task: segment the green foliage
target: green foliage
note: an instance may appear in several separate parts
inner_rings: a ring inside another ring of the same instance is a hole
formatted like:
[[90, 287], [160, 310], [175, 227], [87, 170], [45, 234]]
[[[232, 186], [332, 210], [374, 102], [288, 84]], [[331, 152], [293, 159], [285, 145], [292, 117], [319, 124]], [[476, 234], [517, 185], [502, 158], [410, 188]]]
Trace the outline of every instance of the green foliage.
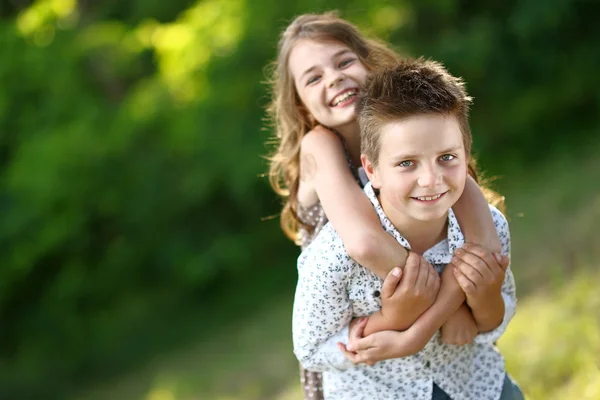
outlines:
[[156, 316], [166, 316], [183, 305], [209, 301], [220, 286], [270, 268], [293, 270], [295, 248], [282, 237], [275, 219], [263, 221], [280, 210], [262, 174], [267, 166], [261, 156], [271, 151], [263, 144], [271, 134], [263, 130], [264, 106], [268, 101], [262, 68], [274, 57], [276, 38], [291, 17], [299, 13], [337, 8], [348, 18], [412, 55], [424, 54], [444, 61], [454, 73], [464, 75], [477, 102], [472, 117], [480, 154], [497, 158], [539, 155], [539, 145], [566, 144], [598, 131], [598, 53], [595, 49], [598, 37], [593, 3], [567, 0], [513, 2], [498, 5], [450, 0], [433, 2], [345, 1], [306, 1], [299, 3], [237, 0], [113, 1], [37, 0], [23, 10], [4, 5], [0, 22], [0, 163], [0, 249], [2, 256], [0, 275], [0, 398], [61, 397], [72, 383], [116, 372], [155, 344], [143, 328]]

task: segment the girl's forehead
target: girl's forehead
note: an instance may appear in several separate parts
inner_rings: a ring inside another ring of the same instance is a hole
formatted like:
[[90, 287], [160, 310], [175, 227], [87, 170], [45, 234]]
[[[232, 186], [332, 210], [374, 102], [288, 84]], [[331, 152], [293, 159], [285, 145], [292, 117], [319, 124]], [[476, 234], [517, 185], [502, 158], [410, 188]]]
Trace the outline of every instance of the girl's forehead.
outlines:
[[290, 52], [289, 59], [289, 68], [293, 76], [297, 77], [308, 69], [326, 63], [338, 56], [349, 52], [354, 53], [350, 47], [338, 41], [332, 40], [303, 39], [297, 41], [293, 46]]
[[292, 48], [291, 53], [304, 53], [311, 58], [310, 56], [316, 54], [313, 52], [326, 53], [330, 53], [334, 54], [341, 50], [347, 50], [352, 51], [349, 46], [339, 41], [332, 39], [319, 39], [301, 38], [294, 44]]

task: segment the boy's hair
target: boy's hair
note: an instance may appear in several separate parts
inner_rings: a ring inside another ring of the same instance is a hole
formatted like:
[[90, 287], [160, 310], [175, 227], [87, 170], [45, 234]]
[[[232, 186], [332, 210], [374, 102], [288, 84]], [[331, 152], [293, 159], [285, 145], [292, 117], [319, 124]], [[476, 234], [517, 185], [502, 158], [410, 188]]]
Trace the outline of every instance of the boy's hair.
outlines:
[[[316, 123], [307, 112], [296, 91], [289, 64], [289, 56], [297, 41], [305, 39], [320, 41], [334, 41], [348, 46], [357, 56], [363, 65], [370, 71], [394, 65], [399, 58], [397, 54], [385, 44], [365, 36], [351, 23], [339, 17], [336, 12], [328, 12], [321, 14], [306, 14], [296, 17], [282, 33], [279, 41], [277, 58], [268, 68], [268, 83], [271, 88], [271, 102], [267, 108], [268, 118], [276, 136], [270, 142], [278, 147], [269, 158], [269, 179], [274, 191], [283, 198], [284, 206], [281, 215], [281, 225], [284, 232], [289, 238], [299, 243], [299, 225], [302, 224], [297, 215], [297, 198], [300, 168], [300, 146], [303, 136], [315, 127]], [[312, 228], [305, 226], [308, 231]]]
[[472, 141], [468, 118], [469, 107], [473, 99], [466, 94], [463, 79], [452, 76], [439, 62], [420, 58], [400, 60], [395, 66], [372, 74], [366, 83], [364, 90], [360, 92], [356, 110], [361, 131], [361, 152], [366, 155], [372, 164], [377, 166], [380, 148], [380, 133], [383, 126], [391, 122], [418, 115], [435, 113], [456, 116], [462, 133], [466, 156], [470, 156]]
[[464, 81], [452, 75], [438, 62], [421, 58], [415, 59], [406, 59], [399, 61], [392, 67], [375, 72], [368, 79], [363, 90], [359, 94], [356, 111], [361, 131], [361, 150], [373, 165], [377, 166], [380, 149], [380, 132], [385, 124], [416, 115], [433, 114], [453, 115], [457, 118], [463, 138], [465, 153], [468, 158], [468, 173], [479, 185], [488, 202], [505, 212], [504, 197], [487, 187], [485, 182], [480, 182], [475, 161], [471, 156], [472, 139], [468, 116], [472, 98], [466, 93]]

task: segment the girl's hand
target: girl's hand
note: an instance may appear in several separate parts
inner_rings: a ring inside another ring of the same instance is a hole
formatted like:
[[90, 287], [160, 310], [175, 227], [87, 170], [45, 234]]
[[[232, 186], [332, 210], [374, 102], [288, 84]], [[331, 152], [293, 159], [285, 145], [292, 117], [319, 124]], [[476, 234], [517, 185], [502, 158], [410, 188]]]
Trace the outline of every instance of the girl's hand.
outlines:
[[441, 328], [441, 340], [443, 344], [458, 345], [471, 344], [478, 332], [477, 326], [469, 308], [464, 302], [460, 307]]
[[509, 258], [496, 253], [492, 253], [478, 245], [468, 243], [464, 245], [462, 249], [457, 249], [451, 263], [454, 267], [454, 272], [457, 282], [465, 293], [468, 305], [473, 309], [478, 307], [482, 307], [491, 299], [497, 299], [501, 294], [501, 289], [509, 263]]

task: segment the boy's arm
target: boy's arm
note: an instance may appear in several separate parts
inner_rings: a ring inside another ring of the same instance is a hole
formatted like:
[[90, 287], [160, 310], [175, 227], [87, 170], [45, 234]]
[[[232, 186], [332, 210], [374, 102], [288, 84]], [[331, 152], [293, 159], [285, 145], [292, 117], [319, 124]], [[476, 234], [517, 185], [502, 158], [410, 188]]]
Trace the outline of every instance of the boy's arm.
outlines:
[[452, 274], [451, 268], [445, 268], [442, 274], [442, 283], [437, 298], [433, 305], [418, 318], [410, 328], [402, 332], [394, 331], [382, 331], [355, 340], [351, 340], [347, 347], [350, 352], [358, 352], [355, 354], [345, 353], [349, 360], [355, 363], [372, 363], [388, 359], [404, 357], [414, 354], [422, 350], [432, 337], [459, 307], [465, 301], [465, 295]]
[[[298, 281], [295, 296], [292, 323], [294, 352], [301, 364], [307, 369], [321, 371], [331, 369], [345, 369], [353, 365], [343, 355], [336, 346], [337, 342], [347, 343], [348, 329], [353, 313], [352, 306], [346, 290], [345, 279], [352, 266], [353, 261], [345, 256], [341, 242], [333, 249], [329, 250], [330, 240], [311, 244], [298, 258]], [[317, 239], [329, 239], [335, 235], [329, 226], [325, 226]]]
[[[355, 363], [372, 363], [387, 359], [408, 356], [422, 350], [435, 333], [456, 311], [465, 300], [466, 296], [456, 279], [453, 272], [453, 267], [450, 263], [442, 273], [442, 283], [435, 302], [408, 330], [401, 332], [386, 331], [377, 333], [351, 341], [348, 345], [348, 350], [359, 353], [351, 355], [346, 353]], [[488, 332], [479, 333], [474, 339], [474, 343], [493, 343], [500, 338], [516, 311], [516, 294], [513, 274], [508, 266], [502, 286], [501, 295], [504, 302], [504, 316], [499, 326]], [[502, 245], [502, 255], [510, 256], [510, 236], [507, 222], [503, 215], [491, 205], [491, 207], [494, 222]], [[473, 314], [483, 315], [486, 310], [476, 309]]]
[[302, 181], [311, 181], [327, 217], [341, 237], [347, 253], [360, 264], [371, 270], [383, 280], [394, 266], [404, 267], [408, 252], [389, 234], [385, 232], [371, 203], [350, 172], [341, 141], [334, 133], [321, 126], [317, 127], [303, 137], [301, 148]]
[[461, 196], [452, 208], [456, 215], [461, 229], [465, 237], [465, 241], [479, 245], [493, 252], [499, 252], [501, 249], [501, 243], [499, 239], [488, 203], [479, 187], [472, 177], [468, 176], [464, 190]]

